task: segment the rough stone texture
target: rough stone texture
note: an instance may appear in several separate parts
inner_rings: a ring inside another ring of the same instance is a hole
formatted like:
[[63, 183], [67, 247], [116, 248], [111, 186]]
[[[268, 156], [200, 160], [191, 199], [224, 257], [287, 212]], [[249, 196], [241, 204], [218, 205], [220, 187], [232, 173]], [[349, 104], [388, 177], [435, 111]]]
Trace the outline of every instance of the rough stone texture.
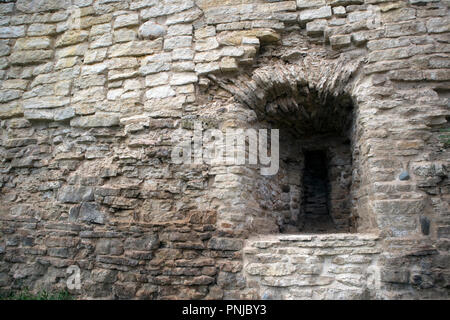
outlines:
[[381, 251], [377, 236], [340, 234], [328, 234], [326, 235], [293, 235], [252, 238], [247, 241], [244, 250], [244, 269], [250, 286], [255, 288], [263, 299], [377, 299], [382, 291], [378, 262]]
[[[77, 265], [81, 271], [81, 289], [70, 291], [79, 298], [130, 299], [277, 299], [410, 299], [449, 298], [450, 274], [449, 146], [448, 142], [450, 81], [448, 1], [301, 0], [293, 1], [240, 0], [80, 1], [80, 15], [74, 17], [69, 0], [19, 0], [2, 3], [0, 34], [0, 291], [24, 289], [65, 289], [68, 266]], [[171, 163], [171, 138], [176, 129], [191, 128], [194, 120], [201, 120], [205, 128], [281, 128], [280, 170], [275, 176], [261, 176], [257, 165], [179, 165]], [[319, 231], [304, 221], [304, 152], [319, 147], [328, 154], [330, 226], [320, 227], [321, 235], [297, 234]]]

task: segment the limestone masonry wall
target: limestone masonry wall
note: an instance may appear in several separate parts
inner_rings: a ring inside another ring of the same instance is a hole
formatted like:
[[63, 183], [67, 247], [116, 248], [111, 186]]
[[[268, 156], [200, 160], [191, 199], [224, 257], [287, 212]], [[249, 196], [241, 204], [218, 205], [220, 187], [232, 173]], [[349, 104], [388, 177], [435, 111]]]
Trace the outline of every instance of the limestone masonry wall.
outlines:
[[[0, 0], [0, 294], [25, 288], [55, 290], [67, 289], [68, 268], [75, 265], [80, 271], [80, 287], [68, 290], [81, 299], [449, 299], [450, 280], [450, 197], [449, 168], [450, 24], [448, 0], [37, 0]], [[235, 128], [280, 129], [280, 170], [273, 176], [260, 175], [260, 164], [175, 164], [171, 159], [174, 143], [180, 140], [179, 129], [193, 129], [200, 120], [203, 130]], [[328, 168], [329, 220], [318, 227], [308, 219], [305, 194], [304, 153], [317, 150], [325, 153]]]
[[326, 235], [285, 235], [262, 239], [250, 239], [244, 249], [245, 260], [247, 264], [245, 270], [248, 276], [248, 285], [257, 288], [261, 297], [265, 299], [377, 299], [380, 291], [380, 270], [377, 265], [381, 249], [377, 242], [377, 236], [366, 235], [328, 234]]

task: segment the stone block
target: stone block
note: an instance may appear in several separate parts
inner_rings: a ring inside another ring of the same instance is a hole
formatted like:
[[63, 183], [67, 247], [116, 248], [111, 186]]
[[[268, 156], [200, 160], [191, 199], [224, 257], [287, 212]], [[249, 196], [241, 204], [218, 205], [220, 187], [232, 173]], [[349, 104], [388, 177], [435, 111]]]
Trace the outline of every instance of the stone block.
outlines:
[[318, 19], [320, 20], [315, 20], [311, 22], [308, 22], [306, 25], [307, 34], [311, 36], [319, 36], [323, 35], [324, 31], [328, 24], [327, 25], [327, 20], [323, 19]]
[[165, 86], [161, 86], [155, 87], [146, 91], [146, 95], [147, 99], [160, 99], [175, 96], [175, 91], [168, 85], [163, 85]]
[[432, 18], [427, 20], [426, 23], [426, 27], [429, 33], [440, 33], [449, 32], [450, 30], [450, 18], [446, 17], [441, 17], [443, 18]]
[[21, 104], [17, 102], [11, 102], [7, 104], [0, 104], [0, 119], [4, 119], [16, 117], [23, 115], [23, 108]]
[[222, 72], [235, 72], [239, 70], [238, 64], [235, 58], [227, 57], [223, 57], [220, 63], [220, 68]]
[[49, 49], [51, 44], [51, 41], [49, 37], [33, 37], [31, 38], [21, 38], [17, 40], [14, 46], [14, 50], [32, 50], [45, 49]]
[[87, 31], [81, 30], [68, 30], [59, 37], [58, 38], [55, 43], [55, 47], [63, 47], [73, 45], [87, 41], [89, 34]]
[[263, 264], [252, 263], [244, 267], [246, 271], [249, 275], [270, 276], [284, 276], [292, 274], [298, 269], [292, 264], [287, 263], [283, 263]]
[[192, 43], [192, 36], [175, 36], [177, 37], [166, 38], [164, 41], [164, 49], [167, 50], [171, 50], [186, 47], [191, 47]]
[[115, 126], [119, 125], [119, 120], [120, 116], [116, 113], [110, 113], [98, 112], [94, 115], [78, 117], [73, 118], [70, 122], [70, 125], [74, 127], [82, 127], [86, 128], [95, 127], [108, 127]]
[[330, 43], [332, 47], [332, 48], [337, 49], [347, 47], [351, 45], [351, 36], [349, 35], [335, 35], [330, 37]]
[[264, 277], [262, 280], [262, 284], [272, 287], [303, 287], [307, 286], [309, 287], [320, 286], [324, 286], [329, 285], [334, 282], [334, 278], [326, 276], [317, 276], [313, 277], [307, 276], [298, 276], [294, 277], [290, 276], [291, 277]]
[[188, 84], [192, 83], [196, 83], [198, 80], [198, 76], [194, 73], [188, 72], [185, 72], [181, 73], [173, 73], [170, 80], [170, 84], [175, 86]]
[[16, 3], [16, 9], [21, 12], [26, 13], [30, 13], [32, 14], [38, 12], [53, 11], [57, 10], [66, 9], [71, 5], [71, 0], [38, 0], [34, 1], [24, 0], [18, 0]]
[[195, 69], [196, 72], [200, 75], [204, 75], [210, 73], [214, 73], [218, 71], [220, 71], [220, 64], [216, 62], [212, 62], [208, 63], [197, 63]]
[[51, 50], [26, 50], [22, 51], [16, 51], [11, 54], [9, 58], [11, 63], [14, 64], [23, 65], [27, 64], [34, 63], [44, 62], [49, 59], [53, 56], [53, 51]]
[[219, 47], [219, 43], [217, 41], [215, 37], [210, 37], [208, 38], [200, 39], [195, 42], [195, 50], [198, 51], [207, 51], [215, 49]]
[[241, 250], [243, 246], [243, 242], [241, 239], [227, 238], [211, 238], [211, 239], [208, 243], [208, 248], [215, 250], [230, 250], [234, 251]]
[[13, 26], [9, 27], [3, 26], [1, 27], [0, 28], [0, 39], [7, 39], [23, 37], [25, 34], [25, 26]]
[[65, 186], [60, 189], [58, 193], [58, 201], [59, 201], [63, 203], [79, 203], [85, 201], [93, 201], [94, 197], [93, 188], [89, 187], [77, 186]]
[[385, 33], [386, 37], [394, 37], [414, 35], [416, 34], [425, 33], [427, 30], [425, 24], [421, 21], [417, 21], [413, 20], [415, 21], [409, 21], [397, 23], [387, 24]]
[[34, 23], [29, 26], [27, 32], [27, 36], [31, 36], [33, 37], [35, 36], [52, 35], [56, 33], [56, 26], [52, 24], [48, 24]]
[[307, 9], [300, 12], [299, 16], [299, 20], [301, 23], [305, 23], [316, 19], [331, 18], [332, 14], [332, 11], [330, 6], [326, 6], [316, 9]]
[[117, 16], [114, 22], [114, 29], [118, 29], [118, 28], [134, 26], [139, 24], [139, 17], [137, 13], [133, 13], [131, 14]]
[[154, 53], [159, 51], [162, 47], [162, 39], [158, 39], [153, 41], [133, 41], [114, 45], [110, 48], [109, 53], [109, 57], [137, 56], [150, 55]]
[[313, 7], [318, 7], [325, 6], [326, 4], [326, 0], [296, 0], [297, 8], [302, 9]]

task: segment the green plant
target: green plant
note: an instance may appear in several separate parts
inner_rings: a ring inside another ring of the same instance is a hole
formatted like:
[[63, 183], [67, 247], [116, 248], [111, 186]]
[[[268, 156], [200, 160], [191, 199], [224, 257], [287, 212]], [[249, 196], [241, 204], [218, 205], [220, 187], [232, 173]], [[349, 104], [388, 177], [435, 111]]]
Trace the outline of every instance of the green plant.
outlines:
[[70, 300], [73, 298], [68, 291], [64, 290], [53, 293], [43, 290], [40, 291], [35, 294], [30, 292], [28, 288], [18, 291], [9, 293], [0, 297], [0, 300]]

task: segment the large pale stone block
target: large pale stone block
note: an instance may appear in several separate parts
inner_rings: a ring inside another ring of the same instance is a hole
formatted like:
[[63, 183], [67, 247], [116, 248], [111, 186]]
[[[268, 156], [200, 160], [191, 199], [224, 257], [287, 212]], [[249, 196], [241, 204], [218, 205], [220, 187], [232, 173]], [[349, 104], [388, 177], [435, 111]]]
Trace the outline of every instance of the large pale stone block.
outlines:
[[312, 7], [323, 6], [327, 5], [326, 4], [326, 0], [296, 0], [297, 8], [304, 9]]
[[98, 112], [96, 114], [88, 116], [80, 117], [75, 118], [70, 121], [70, 125], [76, 127], [87, 127], [85, 128], [94, 127], [109, 127], [119, 125], [119, 120], [120, 116], [116, 113]]
[[171, 50], [184, 47], [191, 47], [192, 43], [192, 36], [175, 36], [177, 37], [167, 38], [164, 41], [164, 49], [167, 50]]
[[32, 63], [43, 62], [49, 59], [53, 56], [53, 51], [51, 50], [26, 50], [22, 51], [16, 51], [11, 54], [9, 58], [11, 62], [11, 63], [16, 64], [22, 65]]
[[292, 274], [296, 271], [296, 267], [292, 264], [285, 263], [267, 264], [262, 264], [252, 263], [245, 267], [246, 272], [252, 275], [271, 276], [284, 276]]
[[50, 121], [54, 119], [54, 110], [44, 109], [31, 109], [29, 110], [24, 110], [23, 114], [24, 114], [25, 119], [32, 120], [43, 120]]
[[36, 98], [28, 99], [23, 101], [23, 105], [24, 109], [44, 109], [55, 108], [59, 107], [64, 106], [70, 103], [70, 98], [66, 97], [38, 97], [40, 98]]
[[7, 89], [9, 90], [0, 90], [0, 103], [3, 103], [11, 101], [17, 99], [22, 96], [22, 91], [20, 90], [13, 90]]
[[4, 39], [17, 38], [24, 36], [25, 32], [25, 26], [13, 26], [9, 27], [0, 27], [0, 39]]
[[183, 73], [176, 73], [172, 74], [172, 76], [170, 82], [171, 85], [175, 85], [175, 86], [179, 85], [183, 85], [191, 83], [196, 83], [198, 80], [196, 73], [189, 72], [185, 72]]
[[32, 0], [34, 1], [26, 0], [18, 0], [16, 3], [17, 10], [26, 13], [33, 13], [46, 11], [55, 10], [65, 9], [69, 8], [71, 4], [71, 0]]
[[138, 25], [139, 23], [139, 18], [138, 14], [134, 13], [133, 14], [123, 15], [118, 16], [115, 20], [114, 24], [114, 28], [116, 29], [124, 27], [128, 27]]
[[324, 19], [320, 19], [310, 22], [309, 21], [306, 25], [307, 34], [312, 36], [316, 36], [323, 35], [324, 31], [327, 26], [327, 21]]
[[330, 18], [332, 14], [331, 7], [329, 6], [325, 6], [317, 9], [309, 9], [301, 11], [299, 15], [299, 21], [302, 22], [307, 22], [316, 19]]
[[195, 69], [196, 72], [200, 75], [217, 72], [218, 71], [220, 71], [220, 64], [216, 62], [212, 62], [208, 63], [197, 63]]
[[37, 36], [48, 35], [52, 35], [56, 33], [56, 26], [52, 24], [48, 24], [36, 23], [35, 24], [31, 24], [28, 28], [27, 33], [28, 36]]
[[166, 85], [164, 86], [159, 86], [151, 89], [146, 92], [146, 95], [147, 99], [158, 99], [170, 97], [175, 95], [175, 92], [170, 86]]
[[426, 25], [428, 32], [433, 33], [440, 33], [449, 32], [450, 30], [450, 18], [448, 17], [444, 17], [440, 18], [432, 18], [428, 20], [427, 19]]
[[14, 50], [30, 50], [43, 49], [47, 49], [51, 46], [51, 41], [49, 37], [34, 37], [32, 38], [21, 38], [17, 40], [14, 46]]
[[0, 107], [0, 119], [5, 119], [20, 116], [23, 114], [23, 109], [21, 104], [16, 102], [11, 102], [7, 104], [1, 104]]
[[139, 56], [148, 55], [152, 54], [158, 51], [162, 48], [162, 39], [151, 41], [134, 41], [121, 44], [117, 44], [110, 47], [109, 52], [109, 57], [135, 56]]
[[158, 24], [155, 23], [151, 21], [147, 21], [139, 27], [139, 33], [140, 37], [144, 38], [155, 39], [161, 37], [166, 33], [165, 29], [162, 25]]
[[56, 40], [55, 47], [62, 47], [76, 44], [81, 43], [87, 40], [89, 34], [87, 31], [81, 30], [70, 30], [68, 31], [67, 31]]

